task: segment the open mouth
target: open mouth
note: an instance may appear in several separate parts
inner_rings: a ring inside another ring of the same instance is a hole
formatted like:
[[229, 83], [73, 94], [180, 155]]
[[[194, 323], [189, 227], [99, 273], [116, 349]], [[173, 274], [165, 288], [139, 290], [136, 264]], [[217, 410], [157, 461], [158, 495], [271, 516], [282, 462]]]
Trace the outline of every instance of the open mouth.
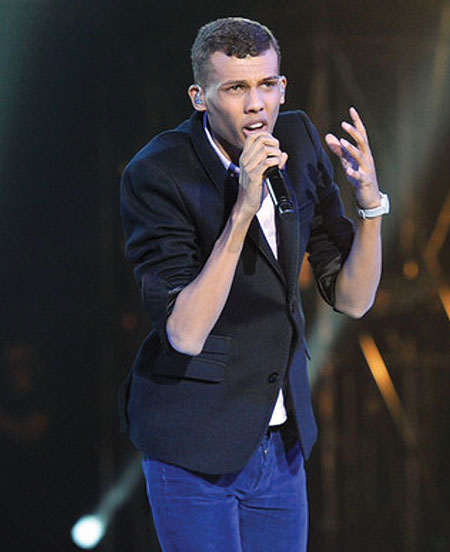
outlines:
[[256, 122], [250, 125], [245, 126], [243, 129], [245, 135], [247, 136], [253, 132], [262, 131], [266, 129], [266, 124], [260, 121], [261, 122]]

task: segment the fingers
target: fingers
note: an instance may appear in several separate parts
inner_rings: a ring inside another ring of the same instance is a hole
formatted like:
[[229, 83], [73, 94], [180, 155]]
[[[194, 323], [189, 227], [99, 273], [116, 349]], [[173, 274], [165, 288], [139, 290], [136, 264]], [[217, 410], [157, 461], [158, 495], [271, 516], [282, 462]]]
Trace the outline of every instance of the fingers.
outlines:
[[262, 133], [256, 133], [248, 137], [244, 145], [244, 146], [240, 161], [245, 167], [250, 167], [265, 157], [272, 157], [281, 154], [279, 147], [279, 141], [268, 133], [260, 132]]
[[347, 175], [352, 178], [355, 178], [360, 165], [363, 161], [361, 152], [354, 146], [351, 143], [344, 139], [339, 140], [337, 137], [332, 134], [327, 134], [325, 137], [325, 141], [332, 152], [339, 157], [343, 167]]
[[240, 165], [242, 170], [247, 174], [252, 175], [252, 179], [260, 179], [267, 168], [278, 165], [281, 169], [285, 164], [287, 159], [287, 154], [281, 152], [278, 140], [269, 134], [260, 132], [248, 137], [244, 146], [240, 159]]
[[342, 151], [339, 139], [334, 135], [330, 133], [325, 136], [325, 140], [328, 146], [333, 153], [339, 157], [342, 157]]
[[287, 162], [288, 156], [288, 154], [284, 152], [282, 152], [282, 157], [280, 165], [279, 163], [279, 168], [283, 170]]
[[332, 134], [326, 134], [325, 140], [329, 148], [340, 160], [346, 176], [352, 186], [356, 201], [361, 206], [365, 208], [370, 208], [380, 203], [380, 193], [377, 180], [375, 165], [368, 139], [367, 131], [359, 114], [355, 108], [351, 107], [349, 113], [353, 123], [342, 122], [342, 127], [355, 142], [355, 144], [344, 138], [338, 138]]
[[368, 140], [367, 132], [360, 116], [355, 108], [351, 107], [349, 111], [353, 124], [351, 124], [345, 121], [341, 123], [342, 128], [354, 139], [358, 147], [365, 153], [370, 152]]
[[351, 116], [355, 126], [360, 133], [364, 138], [366, 142], [368, 142], [368, 138], [366, 129], [360, 116], [358, 112], [355, 107], [350, 107], [349, 111], [350, 115]]
[[349, 156], [350, 156], [359, 164], [362, 160], [363, 162], [363, 153], [356, 147], [345, 139], [341, 139], [340, 142], [341, 148], [343, 151], [343, 156], [347, 158]]
[[368, 140], [367, 131], [359, 114], [355, 108], [351, 107], [349, 111], [352, 122], [351, 124], [345, 121], [341, 125], [345, 132], [353, 139], [354, 143], [344, 138], [338, 138], [332, 134], [327, 134], [324, 139], [330, 149], [340, 160], [348, 180], [352, 185], [359, 205], [371, 205], [379, 200], [379, 192], [374, 161]]
[[278, 140], [266, 132], [256, 132], [247, 137], [239, 160], [240, 170], [241, 168], [239, 180], [240, 184], [238, 200], [239, 205], [248, 213], [255, 214], [260, 207], [263, 196], [263, 184], [264, 174], [269, 167], [277, 166], [283, 168], [288, 158], [287, 154], [281, 151]]
[[360, 116], [355, 108], [351, 107], [349, 110], [353, 125], [344, 120], [341, 124], [342, 128], [346, 131], [356, 144], [354, 144], [344, 138], [339, 139], [332, 134], [327, 134], [324, 139], [331, 151], [340, 158], [343, 163], [345, 159], [351, 162], [354, 168], [355, 163], [367, 169], [373, 162], [372, 155], [368, 141], [367, 131]]
[[347, 175], [350, 179], [350, 180], [354, 180], [361, 181], [362, 177], [361, 173], [358, 169], [358, 167], [354, 168], [350, 163], [345, 165], [344, 164], [344, 169]]

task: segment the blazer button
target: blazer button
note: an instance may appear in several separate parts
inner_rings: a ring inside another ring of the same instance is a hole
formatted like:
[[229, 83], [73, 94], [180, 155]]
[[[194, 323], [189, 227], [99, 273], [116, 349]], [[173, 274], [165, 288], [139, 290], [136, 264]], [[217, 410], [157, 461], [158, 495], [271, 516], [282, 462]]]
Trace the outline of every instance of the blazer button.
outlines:
[[278, 372], [273, 372], [269, 375], [268, 380], [268, 382], [272, 384], [277, 382], [278, 381], [280, 376], [279, 376]]
[[296, 305], [295, 303], [291, 303], [290, 307], [291, 313], [294, 313], [296, 310]]

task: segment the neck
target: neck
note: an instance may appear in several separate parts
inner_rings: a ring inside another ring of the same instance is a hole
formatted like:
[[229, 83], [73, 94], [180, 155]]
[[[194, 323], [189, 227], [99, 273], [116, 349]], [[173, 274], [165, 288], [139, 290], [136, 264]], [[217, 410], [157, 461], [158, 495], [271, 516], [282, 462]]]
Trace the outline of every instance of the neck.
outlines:
[[239, 164], [239, 160], [242, 150], [236, 148], [227, 142], [221, 139], [212, 131], [212, 137], [215, 143], [220, 150], [226, 158], [238, 166]]
[[242, 150], [237, 148], [222, 138], [212, 129], [206, 115], [206, 119], [205, 123], [207, 126], [213, 141], [222, 154], [226, 157], [225, 158], [232, 162], [239, 167], [239, 160]]

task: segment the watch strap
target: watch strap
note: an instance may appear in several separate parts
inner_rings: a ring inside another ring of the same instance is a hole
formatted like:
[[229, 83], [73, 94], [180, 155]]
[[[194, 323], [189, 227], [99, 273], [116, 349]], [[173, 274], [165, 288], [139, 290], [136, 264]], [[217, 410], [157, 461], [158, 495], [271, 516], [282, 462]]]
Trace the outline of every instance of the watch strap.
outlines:
[[364, 209], [360, 207], [357, 208], [357, 212], [359, 217], [363, 219], [368, 218], [374, 218], [389, 213], [390, 209], [390, 204], [388, 195], [384, 193], [380, 192], [380, 196], [381, 202], [380, 206], [370, 209]]

